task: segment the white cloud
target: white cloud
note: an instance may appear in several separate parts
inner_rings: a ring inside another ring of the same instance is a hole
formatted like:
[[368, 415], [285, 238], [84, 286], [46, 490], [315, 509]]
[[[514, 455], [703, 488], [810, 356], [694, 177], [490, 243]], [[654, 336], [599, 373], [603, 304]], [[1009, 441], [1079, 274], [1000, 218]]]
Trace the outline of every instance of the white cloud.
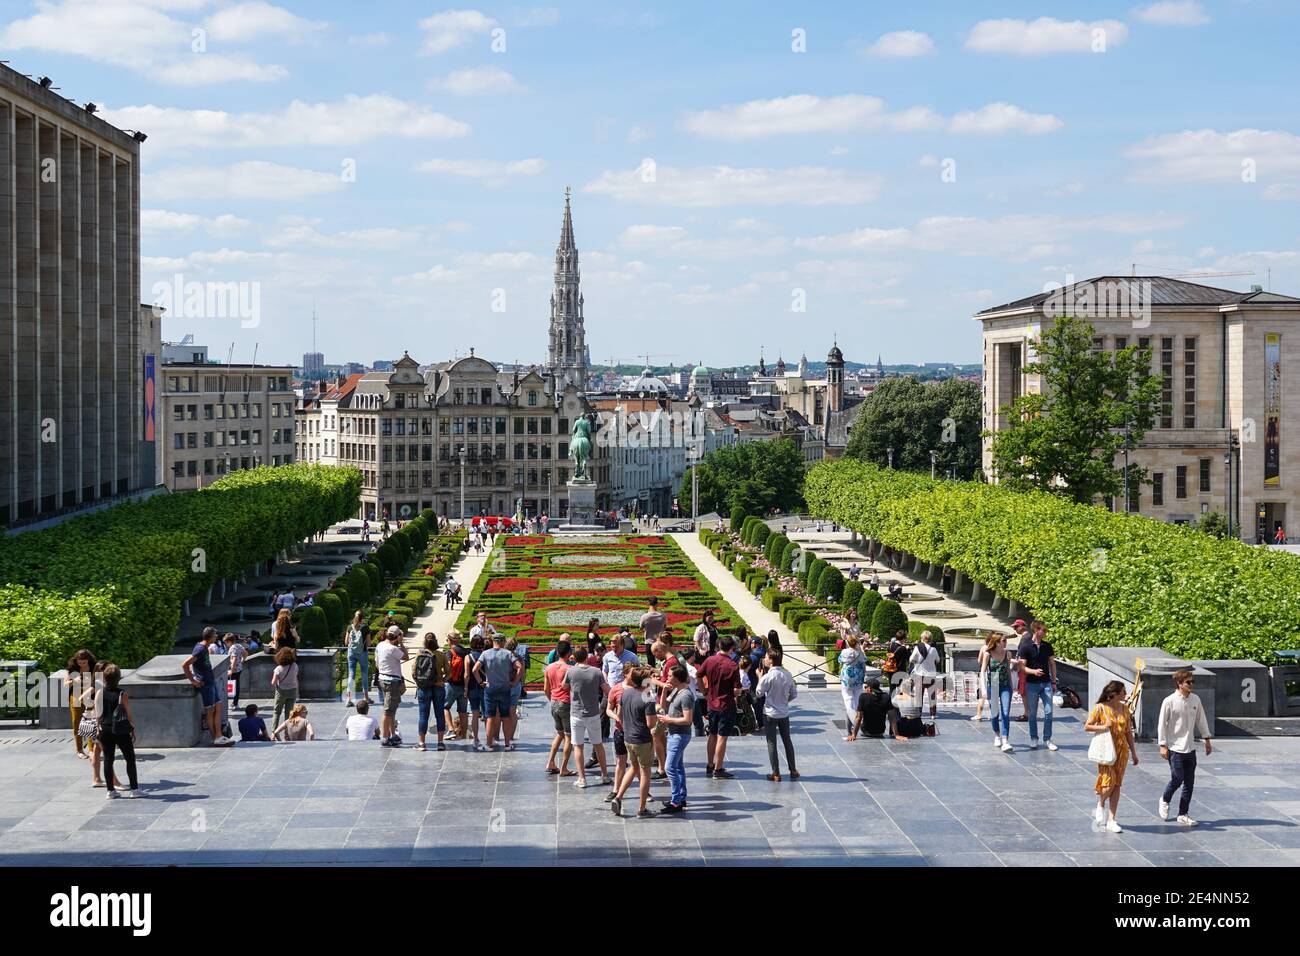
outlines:
[[1031, 22], [1018, 19], [1001, 19], [980, 21], [971, 31], [965, 43], [966, 49], [984, 53], [1001, 53], [1025, 56], [1035, 56], [1056, 53], [1092, 53], [1098, 40], [1104, 41], [1106, 50], [1123, 42], [1127, 37], [1127, 27], [1117, 20], [1079, 21], [1063, 21], [1048, 17], [1041, 17]]
[[261, 161], [248, 161], [226, 166], [190, 166], [166, 168], [151, 174], [145, 181], [144, 189], [149, 198], [170, 199], [213, 199], [294, 200], [336, 191], [345, 185], [338, 172], [322, 172]]
[[514, 11], [510, 18], [512, 25], [520, 28], [531, 27], [554, 26], [560, 22], [561, 16], [560, 11], [553, 7], [534, 7], [527, 9]]
[[386, 46], [391, 42], [391, 38], [387, 33], [381, 32], [374, 32], [369, 34], [353, 35], [349, 36], [347, 41], [349, 45], [354, 46], [376, 48]]
[[1250, 163], [1259, 179], [1300, 173], [1300, 136], [1286, 131], [1243, 129], [1230, 132], [1202, 129], [1154, 136], [1127, 150], [1127, 155], [1139, 161], [1134, 178], [1146, 181], [1219, 181], [1242, 183], [1243, 164]]
[[203, 217], [195, 214], [178, 212], [160, 209], [141, 209], [141, 229], [145, 233], [161, 233], [166, 234], [187, 233], [202, 229], [214, 235], [227, 236], [237, 234], [251, 225], [250, 221], [231, 214], [224, 214], [211, 218]]
[[374, 227], [345, 230], [334, 233], [321, 233], [311, 223], [290, 221], [278, 231], [269, 235], [263, 240], [265, 244], [274, 248], [285, 248], [296, 249], [310, 246], [321, 248], [397, 249], [417, 244], [425, 238], [420, 229], [404, 229], [389, 227]]
[[634, 125], [628, 132], [626, 140], [628, 144], [635, 144], [643, 141], [652, 138], [652, 133], [639, 125]]
[[248, 2], [222, 8], [204, 21], [209, 39], [226, 42], [246, 42], [264, 37], [273, 36], [294, 40], [324, 29], [327, 24], [302, 18], [285, 9], [260, 0]]
[[883, 99], [871, 96], [850, 94], [830, 97], [801, 95], [765, 100], [757, 100], [717, 110], [687, 113], [682, 124], [685, 129], [708, 138], [736, 141], [779, 135], [870, 130], [911, 131], [947, 128], [956, 133], [1050, 132], [1061, 127], [1061, 121], [1050, 114], [1034, 114], [1004, 102], [991, 103], [977, 110], [961, 112], [949, 120], [927, 107], [914, 107], [895, 112], [887, 111]]
[[211, 110], [189, 110], [151, 105], [103, 110], [104, 117], [119, 127], [143, 130], [150, 135], [151, 149], [255, 148], [302, 145], [348, 145], [389, 137], [415, 139], [463, 137], [471, 131], [467, 124], [435, 112], [422, 105], [406, 102], [385, 95], [349, 96], [340, 101], [309, 103], [296, 100], [281, 111], [236, 113]]
[[583, 187], [585, 192], [618, 200], [657, 205], [704, 208], [741, 204], [772, 205], [792, 204], [809, 205], [851, 205], [869, 202], [879, 194], [882, 184], [878, 176], [821, 167], [757, 168], [736, 168], [724, 166], [679, 168], [656, 166], [653, 177], [647, 177], [648, 167], [643, 163], [641, 167], [626, 171], [607, 171]]
[[931, 154], [923, 154], [918, 160], [918, 165], [923, 168], [933, 168], [939, 166], [939, 158]]
[[1300, 184], [1294, 183], [1274, 183], [1265, 188], [1263, 195], [1265, 199], [1276, 201], [1293, 201], [1300, 200]]
[[511, 73], [498, 67], [490, 66], [478, 68], [470, 68], [454, 71], [442, 79], [433, 81], [431, 86], [435, 89], [462, 96], [503, 94], [525, 92], [526, 88], [516, 80]]
[[1140, 20], [1154, 25], [1190, 27], [1203, 25], [1210, 22], [1210, 18], [1205, 13], [1200, 3], [1195, 0], [1164, 0], [1136, 9], [1133, 14]]
[[954, 115], [950, 125], [951, 131], [955, 133], [999, 134], [1009, 132], [1022, 132], [1034, 134], [1048, 133], [1062, 128], [1063, 122], [1051, 114], [1034, 114], [1008, 103], [998, 102], [989, 104], [975, 111], [965, 111]]
[[777, 237], [764, 239], [753, 236], [740, 236], [717, 238], [693, 238], [684, 227], [646, 224], [635, 224], [624, 229], [618, 238], [619, 245], [632, 249], [666, 255], [690, 258], [735, 259], [747, 259], [756, 255], [779, 254], [789, 246], [785, 240]]
[[476, 10], [447, 10], [420, 21], [419, 26], [425, 35], [422, 51], [427, 54], [438, 54], [469, 42], [475, 36], [486, 35], [497, 25], [497, 21]]
[[868, 48], [869, 53], [876, 56], [895, 58], [905, 58], [921, 56], [933, 53], [935, 49], [934, 43], [926, 33], [908, 30], [885, 33]]
[[192, 24], [168, 14], [177, 11], [194, 11], [203, 6], [202, 2], [167, 2], [163, 0], [44, 0], [31, 16], [9, 22], [0, 32], [0, 47], [11, 50], [26, 49], [84, 57], [93, 61], [131, 69], [165, 83], [197, 85], [233, 81], [274, 81], [288, 74], [281, 66], [257, 63], [242, 54], [192, 52]]
[[545, 169], [545, 162], [539, 158], [531, 158], [522, 160], [506, 162], [493, 160], [474, 160], [432, 159], [419, 163], [416, 168], [420, 171], [480, 180], [488, 185], [497, 186], [514, 177], [537, 175]]

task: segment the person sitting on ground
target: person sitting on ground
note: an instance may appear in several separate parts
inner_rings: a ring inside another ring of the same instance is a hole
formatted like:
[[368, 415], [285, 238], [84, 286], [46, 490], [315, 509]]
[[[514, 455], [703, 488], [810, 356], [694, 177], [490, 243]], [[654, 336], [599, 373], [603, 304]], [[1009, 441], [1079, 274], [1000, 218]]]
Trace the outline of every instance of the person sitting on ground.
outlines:
[[356, 702], [356, 712], [350, 715], [344, 723], [348, 741], [366, 741], [379, 739], [379, 722], [372, 716], [368, 714], [370, 703], [369, 699]]
[[925, 726], [921, 717], [922, 704], [921, 689], [911, 677], [900, 682], [892, 697], [893, 703], [898, 712], [896, 723], [896, 739], [912, 739], [925, 736]]
[[870, 678], [859, 696], [854, 725], [849, 735], [844, 738], [848, 742], [855, 741], [863, 730], [867, 737], [883, 738], [887, 725], [890, 734], [901, 741], [909, 739], [899, 733], [897, 724], [899, 712], [890, 699], [888, 694], [881, 690], [880, 681], [876, 678]]
[[259, 707], [255, 704], [248, 704], [245, 709], [245, 716], [237, 722], [241, 742], [265, 742], [271, 740], [265, 721], [259, 714]]
[[272, 735], [272, 739], [282, 739], [287, 742], [292, 741], [308, 741], [315, 740], [314, 729], [307, 719], [308, 710], [305, 704], [295, 704], [289, 717], [275, 729]]

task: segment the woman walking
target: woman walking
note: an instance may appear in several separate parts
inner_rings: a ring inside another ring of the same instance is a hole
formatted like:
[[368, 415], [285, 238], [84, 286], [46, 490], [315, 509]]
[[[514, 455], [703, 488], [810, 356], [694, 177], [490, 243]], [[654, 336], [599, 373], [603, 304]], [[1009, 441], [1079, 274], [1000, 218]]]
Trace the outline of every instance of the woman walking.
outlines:
[[93, 719], [88, 721], [84, 733], [81, 726], [85, 713], [85, 705], [83, 701], [88, 686], [93, 689], [96, 665], [95, 658], [88, 649], [81, 649], [68, 661], [65, 685], [68, 689], [69, 706], [75, 753], [79, 759], [92, 759], [94, 740]]
[[[1115, 819], [1128, 757], [1136, 767], [1139, 761], [1134, 744], [1132, 721], [1126, 703], [1127, 692], [1124, 684], [1117, 679], [1105, 684], [1096, 706], [1090, 713], [1084, 730], [1092, 734], [1110, 733], [1116, 760], [1110, 764], [1099, 763], [1095, 790], [1099, 797], [1093, 820], [1094, 831], [1104, 829], [1112, 833], [1124, 832]], [[1106, 802], [1109, 801], [1109, 814], [1107, 819]]]
[[780, 651], [769, 651], [765, 659], [766, 672], [759, 682], [759, 694], [764, 697], [765, 721], [765, 734], [772, 773], [767, 776], [768, 781], [780, 782], [780, 777], [776, 739], [779, 732], [783, 744], [791, 780], [797, 780], [800, 776], [796, 769], [794, 751], [790, 734], [789, 705], [797, 696], [797, 688], [791, 675], [783, 666], [783, 656]]
[[670, 797], [662, 812], [670, 814], [682, 812], [685, 808], [687, 799], [686, 773], [684, 767], [684, 753], [690, 741], [696, 703], [689, 685], [689, 675], [685, 664], [677, 663], [668, 668], [669, 687], [665, 696], [665, 705], [658, 721], [667, 727], [667, 756], [665, 767], [671, 788]]
[[851, 730], [857, 714], [859, 700], [865, 681], [866, 656], [858, 647], [858, 637], [850, 632], [845, 637], [846, 647], [840, 652], [839, 659], [842, 697], [848, 720], [848, 726]]
[[134, 745], [136, 735], [127, 692], [120, 688], [121, 670], [116, 664], [108, 664], [103, 671], [104, 688], [95, 697], [95, 716], [98, 726], [98, 738], [104, 761], [104, 778], [107, 782], [107, 798], [112, 799], [119, 796], [116, 786], [120, 783], [114, 773], [116, 751], [119, 747], [126, 762], [130, 790], [125, 791], [126, 797], [135, 797], [138, 791], [138, 781]]
[[227, 634], [229, 640], [230, 668], [230, 679], [233, 683], [232, 708], [238, 708], [241, 689], [242, 673], [248, 650], [244, 643], [246, 639], [243, 634]]
[[296, 701], [298, 689], [298, 668], [295, 651], [288, 647], [283, 647], [275, 653], [276, 666], [273, 672], [271, 682], [274, 692], [274, 702], [273, 725], [278, 726], [281, 721], [282, 714], [286, 715], [290, 713]]
[[368, 688], [368, 641], [366, 631], [363, 625], [363, 611], [357, 611], [346, 631], [345, 705], [349, 708], [353, 707], [353, 689], [358, 674], [360, 678], [359, 686], [361, 695], [369, 703]]
[[1014, 749], [1010, 742], [1010, 708], [1015, 669], [1019, 666], [1019, 661], [1011, 657], [1007, 650], [1005, 634], [994, 634], [987, 638], [979, 659], [979, 690], [981, 703], [987, 698], [994, 736], [994, 745], [1010, 755]]

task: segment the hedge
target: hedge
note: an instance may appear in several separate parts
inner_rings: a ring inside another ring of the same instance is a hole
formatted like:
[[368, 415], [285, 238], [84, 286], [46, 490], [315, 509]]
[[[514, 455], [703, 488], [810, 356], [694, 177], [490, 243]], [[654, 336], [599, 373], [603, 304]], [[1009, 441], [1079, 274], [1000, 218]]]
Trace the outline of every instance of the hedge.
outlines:
[[1300, 561], [1293, 555], [1215, 538], [1189, 528], [1075, 503], [1045, 492], [1017, 492], [977, 482], [932, 481], [923, 475], [883, 469], [858, 461], [842, 459], [813, 466], [805, 478], [805, 497], [812, 511], [884, 544], [917, 555], [923, 561], [947, 564], [987, 589], [1023, 605], [1046, 623], [1052, 643], [1062, 657], [1083, 661], [1090, 646], [1156, 646], [1183, 659], [1251, 659], [1276, 664], [1275, 650], [1296, 647], [1300, 637]]
[[302, 609], [301, 615], [296, 625], [303, 647], [323, 647], [330, 643], [330, 626], [326, 612], [321, 606], [310, 606]]
[[906, 631], [908, 627], [908, 620], [904, 611], [898, 602], [885, 599], [879, 602], [873, 613], [869, 632], [877, 642], [884, 642], [893, 637], [897, 631], [902, 630]]
[[800, 642], [807, 647], [817, 649], [829, 642], [833, 642], [834, 638], [830, 636], [830, 623], [825, 617], [815, 616], [799, 624], [797, 631]]
[[338, 595], [328, 591], [317, 594], [314, 604], [323, 611], [327, 624], [327, 633], [335, 640], [341, 639], [346, 620], [343, 607]]
[[[883, 598], [878, 591], [866, 588], [857, 606], [859, 626], [866, 630], [874, 636], [874, 632], [870, 628], [876, 608]], [[886, 640], [893, 634], [884, 636], [881, 640]]]
[[795, 553], [798, 549], [798, 545], [792, 541], [787, 541], [781, 556], [779, 566], [781, 573], [788, 574], [791, 572]]
[[737, 507], [732, 510], [730, 518], [730, 527], [733, 532], [739, 532], [742, 528], [747, 515], [744, 509], [740, 507]]
[[819, 596], [825, 598], [828, 603], [837, 605], [842, 603], [844, 595], [845, 579], [842, 573], [835, 566], [829, 566], [819, 581]]
[[219, 580], [231, 578], [357, 512], [361, 473], [350, 468], [297, 464], [239, 471], [197, 491], [157, 495], [68, 520], [54, 527], [0, 538], [0, 636], [0, 659], [36, 659], [45, 670], [57, 670], [80, 647], [127, 668], [171, 650], [185, 600], [203, 593]]
[[751, 543], [753, 547], [763, 548], [771, 534], [771, 528], [765, 523], [759, 520], [753, 532]]
[[852, 608], [856, 609], [861, 601], [862, 596], [867, 589], [860, 581], [847, 581], [844, 586], [844, 591], [841, 600], [842, 605], [845, 609]]

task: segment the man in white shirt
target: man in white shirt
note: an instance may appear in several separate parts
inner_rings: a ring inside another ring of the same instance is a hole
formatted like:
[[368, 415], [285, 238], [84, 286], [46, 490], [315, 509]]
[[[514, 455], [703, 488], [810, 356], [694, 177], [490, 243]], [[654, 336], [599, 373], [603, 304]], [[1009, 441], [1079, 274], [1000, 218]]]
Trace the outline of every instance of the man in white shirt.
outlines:
[[797, 688], [792, 676], [783, 666], [783, 654], [776, 650], [769, 650], [765, 658], [766, 671], [758, 683], [757, 695], [764, 700], [764, 728], [772, 771], [767, 780], [780, 782], [780, 770], [776, 741], [778, 733], [782, 740], [791, 780], [796, 780], [800, 776], [796, 769], [794, 750], [790, 732], [789, 705], [797, 696]]
[[386, 630], [386, 639], [376, 647], [375, 658], [380, 683], [384, 691], [384, 709], [381, 724], [381, 745], [399, 747], [402, 741], [396, 733], [396, 714], [405, 686], [405, 678], [402, 671], [402, 665], [409, 656], [403, 644], [403, 632], [400, 627], [393, 625]]
[[348, 741], [367, 741], [379, 738], [379, 724], [374, 717], [368, 715], [369, 700], [362, 700], [357, 702], [355, 713], [349, 716], [345, 722], [347, 737]]
[[1212, 753], [1211, 734], [1204, 708], [1198, 696], [1192, 692], [1194, 685], [1194, 674], [1191, 668], [1182, 668], [1174, 672], [1173, 679], [1176, 690], [1162, 701], [1158, 724], [1158, 740], [1161, 756], [1170, 762], [1171, 782], [1166, 786], [1159, 803], [1159, 817], [1167, 821], [1171, 801], [1175, 792], [1182, 788], [1177, 822], [1184, 826], [1195, 826], [1197, 822], [1189, 816], [1196, 767], [1195, 736], [1199, 734], [1203, 738], [1207, 757]]
[[485, 645], [490, 645], [497, 636], [498, 632], [496, 628], [488, 622], [486, 612], [480, 610], [476, 615], [476, 623], [470, 628], [469, 635], [469, 639], [472, 643], [475, 637], [482, 637]]

